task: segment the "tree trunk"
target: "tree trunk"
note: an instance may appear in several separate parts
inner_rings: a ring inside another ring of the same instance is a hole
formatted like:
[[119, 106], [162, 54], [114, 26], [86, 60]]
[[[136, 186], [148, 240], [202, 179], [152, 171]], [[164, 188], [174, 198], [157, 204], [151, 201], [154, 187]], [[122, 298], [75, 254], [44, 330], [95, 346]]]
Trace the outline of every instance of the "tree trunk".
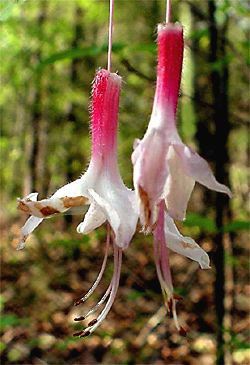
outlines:
[[[228, 18], [225, 21], [223, 26], [219, 30], [216, 21], [215, 16], [216, 6], [214, 0], [208, 1], [209, 13], [210, 56], [209, 60], [211, 64], [211, 77], [214, 117], [215, 133], [214, 158], [215, 162], [216, 178], [222, 183], [229, 185], [229, 177], [228, 164], [229, 166], [228, 141], [230, 129], [228, 106], [228, 65], [226, 61], [225, 36], [227, 29]], [[216, 193], [216, 224], [218, 232], [215, 237], [214, 263], [216, 271], [215, 288], [214, 287], [216, 309], [217, 325], [217, 364], [221, 365], [225, 363], [224, 319], [225, 315], [225, 260], [224, 235], [221, 229], [225, 223], [230, 211], [229, 200], [226, 194]], [[221, 68], [215, 67], [220, 59], [221, 64]]]
[[[84, 39], [83, 16], [83, 12], [80, 7], [76, 6], [75, 13], [75, 18], [74, 16], [75, 22], [74, 27], [75, 27], [73, 40], [71, 45], [72, 49], [78, 48]], [[74, 169], [74, 161], [76, 157], [75, 153], [72, 149], [72, 140], [67, 141], [68, 145], [67, 153], [66, 166], [67, 170], [66, 175], [66, 181], [73, 181], [76, 177], [75, 175], [76, 173]], [[79, 79], [79, 67], [81, 67], [82, 61], [78, 59], [74, 59], [71, 61], [70, 72], [70, 79], [72, 88], [77, 86]], [[78, 122], [77, 113], [77, 106], [74, 102], [70, 102], [69, 110], [66, 116], [66, 121], [73, 124], [72, 133], [74, 137], [77, 132], [77, 120]], [[73, 219], [71, 215], [66, 215], [65, 218], [66, 227], [71, 224]]]
[[[28, 162], [28, 168], [30, 177], [26, 180], [30, 186], [30, 191], [39, 191], [40, 188], [43, 193], [43, 188], [40, 181], [41, 174], [44, 170], [44, 158], [40, 158], [40, 153], [41, 141], [43, 140], [42, 131], [42, 117], [42, 78], [41, 74], [36, 74], [34, 77], [34, 83], [32, 87], [30, 107], [31, 111], [30, 129], [31, 135], [31, 140], [27, 142], [30, 143], [26, 150], [29, 155]], [[42, 49], [43, 35], [44, 25], [46, 18], [46, 14], [47, 6], [46, 2], [42, 2], [39, 12], [37, 21], [40, 32], [37, 51], [33, 57], [33, 63], [38, 62], [41, 57]]]

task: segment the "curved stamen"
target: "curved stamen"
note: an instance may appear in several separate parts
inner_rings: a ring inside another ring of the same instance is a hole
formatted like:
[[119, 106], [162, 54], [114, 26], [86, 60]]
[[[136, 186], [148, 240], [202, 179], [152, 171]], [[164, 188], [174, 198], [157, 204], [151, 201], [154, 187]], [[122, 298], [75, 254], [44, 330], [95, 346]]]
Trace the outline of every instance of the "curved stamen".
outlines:
[[112, 306], [115, 299], [119, 284], [121, 270], [122, 258], [122, 250], [119, 248], [114, 244], [114, 272], [112, 280], [112, 287], [109, 299], [100, 315], [98, 317], [96, 323], [92, 326], [88, 326], [85, 330], [82, 336], [87, 336], [85, 335], [91, 333], [101, 324], [108, 314]]
[[180, 326], [177, 315], [176, 311], [176, 307], [177, 299], [173, 293], [173, 287], [171, 273], [170, 269], [168, 247], [167, 249], [164, 227], [164, 202], [162, 201], [159, 205], [159, 213], [156, 227], [154, 231], [154, 252], [157, 274], [159, 280], [163, 295], [164, 299], [168, 312], [172, 315], [177, 329], [181, 335], [185, 335], [186, 331]]
[[169, 259], [169, 251], [166, 245], [165, 238], [164, 241], [165, 242], [161, 241], [159, 242], [160, 250], [160, 262], [162, 274], [164, 281], [166, 284], [168, 288], [169, 293], [172, 297], [173, 291], [172, 277], [171, 275]]
[[85, 319], [95, 312], [96, 312], [99, 307], [105, 302], [107, 298], [110, 293], [112, 286], [112, 281], [111, 283], [103, 296], [95, 306], [93, 307], [84, 315], [84, 319]]
[[172, 311], [173, 317], [175, 324], [176, 327], [179, 332], [180, 332], [181, 328], [182, 328], [179, 323], [177, 314], [176, 309], [176, 301], [177, 300], [173, 299], [172, 304]]
[[108, 251], [110, 243], [110, 228], [108, 224], [107, 233], [107, 238], [106, 242], [105, 253], [101, 269], [95, 281], [92, 286], [86, 294], [82, 297], [76, 300], [74, 304], [76, 306], [82, 303], [88, 299], [95, 290], [100, 282], [103, 276], [104, 271], [106, 267], [107, 259], [108, 255]]

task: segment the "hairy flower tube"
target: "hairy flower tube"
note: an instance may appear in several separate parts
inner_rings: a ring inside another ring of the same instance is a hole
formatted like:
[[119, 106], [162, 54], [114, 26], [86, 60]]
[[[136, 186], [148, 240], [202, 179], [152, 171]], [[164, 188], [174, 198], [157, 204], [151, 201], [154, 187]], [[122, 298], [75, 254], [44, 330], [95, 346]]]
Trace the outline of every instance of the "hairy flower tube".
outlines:
[[132, 159], [134, 170], [134, 184], [140, 207], [140, 218], [144, 231], [148, 232], [152, 231], [156, 223], [158, 214], [158, 203], [164, 198], [168, 214], [173, 218], [179, 220], [185, 219], [187, 205], [196, 181], [210, 189], [231, 195], [230, 190], [224, 185], [217, 182], [207, 162], [182, 142], [176, 127], [176, 113], [182, 68], [184, 43], [183, 38], [183, 29], [181, 25], [169, 23], [158, 25], [158, 56], [157, 79], [153, 108], [148, 128], [142, 140], [136, 140]]
[[135, 193], [125, 186], [119, 173], [117, 161], [117, 133], [119, 100], [122, 78], [116, 74], [101, 68], [97, 73], [93, 83], [91, 115], [92, 154], [90, 163], [86, 172], [78, 179], [60, 188], [49, 198], [37, 201], [37, 193], [33, 193], [23, 199], [19, 199], [19, 209], [31, 215], [26, 222], [21, 231], [22, 236], [18, 248], [23, 248], [28, 235], [45, 219], [60, 213], [69, 212], [83, 214], [86, 205], [90, 205], [82, 223], [78, 225], [77, 232], [87, 234], [107, 221], [111, 231], [108, 235], [104, 261], [100, 272], [93, 286], [87, 294], [74, 304], [79, 304], [87, 299], [99, 284], [105, 269], [108, 253], [108, 249], [112, 240], [114, 252], [114, 274], [107, 292], [98, 304], [96, 309], [107, 300], [106, 306], [98, 317], [86, 330], [81, 332], [81, 335], [86, 335], [92, 332], [105, 318], [111, 307], [118, 289], [123, 249], [127, 248], [136, 229], [138, 215], [136, 204]]

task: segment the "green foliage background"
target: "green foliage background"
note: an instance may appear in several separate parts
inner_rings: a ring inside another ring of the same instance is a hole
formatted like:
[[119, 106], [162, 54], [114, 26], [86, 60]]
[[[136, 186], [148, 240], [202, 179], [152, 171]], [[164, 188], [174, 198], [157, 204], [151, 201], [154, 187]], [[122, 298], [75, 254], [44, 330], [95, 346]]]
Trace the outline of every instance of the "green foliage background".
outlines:
[[[95, 69], [106, 66], [108, 1], [88, 0], [2, 0], [0, 9], [1, 77], [0, 107], [1, 113], [1, 193], [2, 265], [1, 323], [2, 339], [0, 347], [3, 364], [56, 364], [91, 363], [126, 364], [153, 363], [213, 364], [215, 360], [215, 303], [213, 297], [214, 270], [203, 272], [195, 264], [173, 254], [171, 258], [176, 291], [184, 296], [184, 303], [179, 306], [180, 319], [190, 328], [189, 340], [176, 335], [172, 321], [161, 313], [162, 300], [152, 258], [152, 239], [138, 233], [125, 256], [120, 290], [112, 312], [97, 333], [84, 341], [73, 338], [71, 334], [80, 327], [72, 322], [78, 311], [72, 305], [74, 298], [86, 291], [96, 276], [101, 263], [105, 232], [102, 228], [85, 237], [77, 235], [75, 228], [81, 217], [51, 219], [43, 223], [30, 239], [24, 252], [15, 252], [16, 238], [24, 219], [16, 210], [16, 197], [22, 196], [34, 189], [46, 197], [68, 181], [76, 178], [86, 169], [90, 154], [88, 106]], [[197, 150], [201, 143], [213, 168], [213, 142], [214, 128], [212, 119], [213, 105], [210, 74], [214, 70], [221, 71], [226, 64], [229, 68], [229, 86], [228, 90], [230, 130], [228, 145], [230, 183], [234, 196], [230, 204], [230, 216], [226, 217], [223, 226], [218, 228], [215, 219], [216, 214], [215, 195], [197, 185], [191, 200], [187, 219], [181, 227], [183, 234], [191, 235], [213, 256], [214, 236], [222, 231], [225, 246], [226, 288], [226, 312], [225, 325], [226, 353], [237, 363], [245, 364], [248, 360], [246, 315], [249, 308], [247, 297], [247, 282], [248, 262], [247, 249], [248, 214], [247, 151], [248, 147], [247, 124], [249, 113], [249, 58], [248, 1], [226, 0], [215, 1], [218, 30], [229, 18], [229, 26], [226, 35], [226, 56], [213, 63], [209, 62], [209, 20], [197, 17], [197, 13], [207, 14], [208, 1], [182, 0], [173, 2], [173, 19], [184, 23], [186, 45], [181, 95], [178, 110], [178, 127], [183, 140]], [[132, 168], [130, 159], [134, 138], [142, 138], [149, 119], [154, 92], [156, 57], [156, 24], [164, 20], [165, 2], [160, 0], [116, 0], [113, 54], [113, 71], [118, 71], [124, 80], [120, 104], [119, 127], [119, 161], [122, 177], [128, 186], [132, 188]], [[210, 132], [210, 142], [197, 140], [197, 131], [203, 122]], [[105, 289], [112, 272], [110, 265], [98, 295]], [[151, 318], [156, 319], [156, 324], [150, 328]], [[198, 101], [196, 89], [203, 95]], [[89, 304], [94, 304], [97, 294]]]

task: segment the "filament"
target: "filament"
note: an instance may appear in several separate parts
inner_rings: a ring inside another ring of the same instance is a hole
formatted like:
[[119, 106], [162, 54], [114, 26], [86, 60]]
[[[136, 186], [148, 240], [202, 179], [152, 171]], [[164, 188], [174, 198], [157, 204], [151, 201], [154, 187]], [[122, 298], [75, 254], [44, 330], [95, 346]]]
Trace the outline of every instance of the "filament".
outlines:
[[92, 313], [96, 312], [99, 307], [105, 302], [111, 290], [112, 286], [112, 281], [111, 283], [103, 296], [96, 305], [89, 310], [86, 314], [85, 316], [84, 314], [84, 319], [85, 319], [91, 315]]
[[106, 266], [108, 254], [108, 251], [110, 243], [110, 228], [108, 224], [107, 233], [107, 238], [106, 242], [105, 253], [101, 269], [95, 281], [92, 286], [86, 294], [75, 302], [75, 305], [77, 305], [87, 300], [95, 290], [100, 282], [101, 280]]
[[112, 281], [112, 286], [110, 295], [108, 301], [105, 306], [103, 310], [97, 319], [96, 323], [92, 326], [87, 327], [84, 332], [85, 333], [91, 333], [101, 324], [108, 314], [112, 306], [116, 296], [117, 291], [119, 286], [119, 282], [121, 270], [122, 256], [122, 250], [116, 246], [114, 245], [114, 271]]

